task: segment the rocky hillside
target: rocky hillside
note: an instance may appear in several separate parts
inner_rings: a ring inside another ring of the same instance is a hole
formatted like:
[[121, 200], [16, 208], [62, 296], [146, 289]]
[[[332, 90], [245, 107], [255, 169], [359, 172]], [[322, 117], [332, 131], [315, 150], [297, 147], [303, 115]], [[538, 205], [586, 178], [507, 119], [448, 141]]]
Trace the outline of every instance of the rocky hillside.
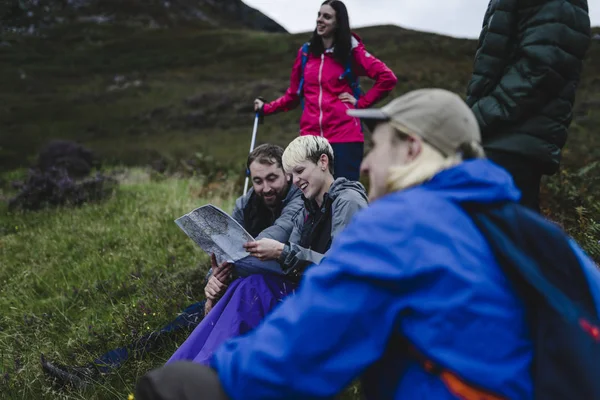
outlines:
[[76, 22], [90, 22], [102, 24], [123, 24], [150, 27], [180, 26], [191, 22], [204, 24], [208, 27], [246, 28], [271, 32], [286, 32], [284, 28], [263, 14], [239, 0], [4, 0], [0, 6], [0, 19], [4, 31], [13, 31], [33, 34], [42, 29], [62, 24]]

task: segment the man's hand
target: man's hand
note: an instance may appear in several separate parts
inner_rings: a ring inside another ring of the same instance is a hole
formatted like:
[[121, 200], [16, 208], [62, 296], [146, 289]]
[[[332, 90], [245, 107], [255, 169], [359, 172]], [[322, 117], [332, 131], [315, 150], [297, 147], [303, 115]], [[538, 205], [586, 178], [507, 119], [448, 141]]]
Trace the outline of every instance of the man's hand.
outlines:
[[219, 279], [212, 275], [205, 287], [205, 294], [206, 298], [212, 301], [218, 300], [225, 292], [229, 284], [222, 283]]
[[261, 260], [274, 260], [278, 259], [282, 252], [285, 244], [272, 239], [264, 238], [257, 241], [249, 242], [244, 245], [244, 248], [253, 256]]
[[211, 255], [211, 267], [213, 271], [212, 276], [216, 277], [222, 282], [227, 284], [230, 280], [230, 274], [233, 264], [228, 264], [230, 263], [224, 262], [218, 266], [217, 263], [216, 256], [213, 252]]
[[216, 261], [216, 257], [213, 253], [211, 256], [211, 261], [213, 272], [205, 288], [205, 295], [208, 301], [215, 303], [225, 292], [231, 279], [231, 271], [234, 265], [224, 262], [218, 266]]

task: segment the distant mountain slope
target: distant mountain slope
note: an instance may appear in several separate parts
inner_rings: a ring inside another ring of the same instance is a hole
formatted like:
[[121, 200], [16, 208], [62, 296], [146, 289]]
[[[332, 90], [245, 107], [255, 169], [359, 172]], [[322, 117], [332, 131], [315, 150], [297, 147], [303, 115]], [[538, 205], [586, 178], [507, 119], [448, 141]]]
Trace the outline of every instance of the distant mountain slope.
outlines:
[[122, 23], [132, 25], [158, 27], [163, 26], [177, 26], [191, 22], [200, 22], [208, 26], [219, 27], [246, 28], [271, 32], [287, 32], [282, 26], [255, 9], [238, 0], [5, 0], [0, 7], [0, 19], [4, 31], [10, 30], [29, 33], [35, 33], [38, 29], [71, 22]]
[[[291, 35], [263, 32], [250, 29], [207, 28], [203, 22], [165, 28], [151, 29], [140, 27], [86, 22], [58, 25], [39, 36], [9, 34], [0, 39], [0, 170], [29, 165], [29, 158], [51, 138], [75, 139], [91, 147], [108, 160], [133, 165], [145, 164], [156, 159], [178, 160], [200, 151], [222, 161], [242, 163], [248, 151], [253, 118], [252, 101], [257, 96], [273, 99], [284, 93], [289, 83], [290, 70], [299, 47], [309, 37], [309, 33]], [[356, 30], [370, 51], [389, 65], [400, 79], [397, 87], [386, 101], [409, 90], [424, 87], [442, 87], [464, 95], [472, 70], [476, 41], [414, 31], [392, 26], [380, 26]], [[566, 162], [583, 164], [600, 159], [600, 70], [600, 41], [594, 40], [589, 50], [577, 96], [574, 119], [565, 153]], [[301, 112], [299, 108], [293, 111], [268, 117], [259, 128], [257, 143], [270, 141], [285, 145], [298, 134], [298, 120]], [[371, 86], [371, 81], [365, 78], [360, 81], [366, 91]]]

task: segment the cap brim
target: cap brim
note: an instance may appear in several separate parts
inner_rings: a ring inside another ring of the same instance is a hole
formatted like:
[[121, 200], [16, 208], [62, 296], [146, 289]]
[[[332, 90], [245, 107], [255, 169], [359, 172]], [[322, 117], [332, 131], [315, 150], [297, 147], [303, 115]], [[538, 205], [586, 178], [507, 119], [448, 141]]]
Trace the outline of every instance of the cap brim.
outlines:
[[386, 121], [390, 119], [390, 117], [380, 109], [350, 109], [346, 111], [348, 115], [356, 118], [372, 120]]
[[386, 114], [380, 109], [351, 109], [347, 110], [347, 115], [354, 117], [361, 119], [361, 120], [371, 133], [375, 128], [378, 123], [390, 120], [390, 117]]

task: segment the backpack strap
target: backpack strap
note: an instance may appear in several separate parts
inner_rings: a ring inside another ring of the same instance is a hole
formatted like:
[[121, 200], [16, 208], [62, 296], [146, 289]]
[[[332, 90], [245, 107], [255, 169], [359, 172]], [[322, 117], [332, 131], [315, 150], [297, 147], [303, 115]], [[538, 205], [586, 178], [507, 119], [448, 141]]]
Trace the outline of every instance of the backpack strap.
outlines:
[[362, 95], [362, 91], [359, 82], [358, 76], [353, 72], [352, 65], [352, 57], [350, 56], [344, 70], [343, 74], [339, 78], [340, 80], [345, 79], [347, 80], [352, 90], [354, 96], [358, 101]]
[[[349, 57], [344, 73], [340, 77], [339, 79], [346, 79], [348, 82], [352, 90], [352, 93], [356, 100], [358, 101], [363, 94], [360, 85], [358, 77], [352, 70], [352, 57]], [[360, 125], [361, 131], [364, 131], [364, 122], [361, 118]]]
[[353, 95], [356, 99], [358, 101], [363, 94], [360, 85], [358, 76], [354, 73], [353, 68], [353, 52], [359, 45], [359, 41], [354, 37], [352, 37], [351, 42], [351, 48], [343, 74], [341, 75], [339, 79], [346, 79], [351, 87]]
[[303, 94], [304, 78], [304, 74], [305, 66], [308, 60], [310, 42], [305, 42], [302, 47], [301, 70], [301, 77], [297, 92], [297, 95], [300, 96], [302, 109], [304, 108], [304, 98]]
[[[498, 261], [510, 278], [522, 281], [568, 322], [579, 326], [595, 341], [600, 342], [600, 324], [594, 302], [584, 273], [564, 234], [554, 225], [520, 205], [515, 203], [506, 203], [499, 206], [483, 208], [475, 206], [466, 206], [466, 210], [489, 244]], [[539, 249], [530, 236], [535, 234], [538, 242], [544, 243]], [[522, 244], [531, 245], [532, 251], [524, 251]], [[527, 228], [536, 225], [535, 232]], [[582, 326], [591, 327], [587, 329]]]
[[[353, 60], [352, 53], [354, 49], [354, 45], [350, 52], [343, 74], [339, 78], [340, 80], [345, 78], [348, 82], [352, 90], [352, 93], [356, 100], [358, 101], [363, 94], [362, 89], [360, 85], [358, 76], [354, 72], [352, 67], [353, 65]], [[361, 131], [364, 131], [364, 121], [360, 119], [360, 125]], [[353, 43], [355, 40], [353, 37]]]
[[440, 366], [429, 359], [414, 346], [409, 344], [408, 353], [419, 362], [425, 371], [439, 377], [449, 391], [460, 400], [507, 400], [507, 399], [489, 391], [478, 387], [465, 381], [453, 372]]

